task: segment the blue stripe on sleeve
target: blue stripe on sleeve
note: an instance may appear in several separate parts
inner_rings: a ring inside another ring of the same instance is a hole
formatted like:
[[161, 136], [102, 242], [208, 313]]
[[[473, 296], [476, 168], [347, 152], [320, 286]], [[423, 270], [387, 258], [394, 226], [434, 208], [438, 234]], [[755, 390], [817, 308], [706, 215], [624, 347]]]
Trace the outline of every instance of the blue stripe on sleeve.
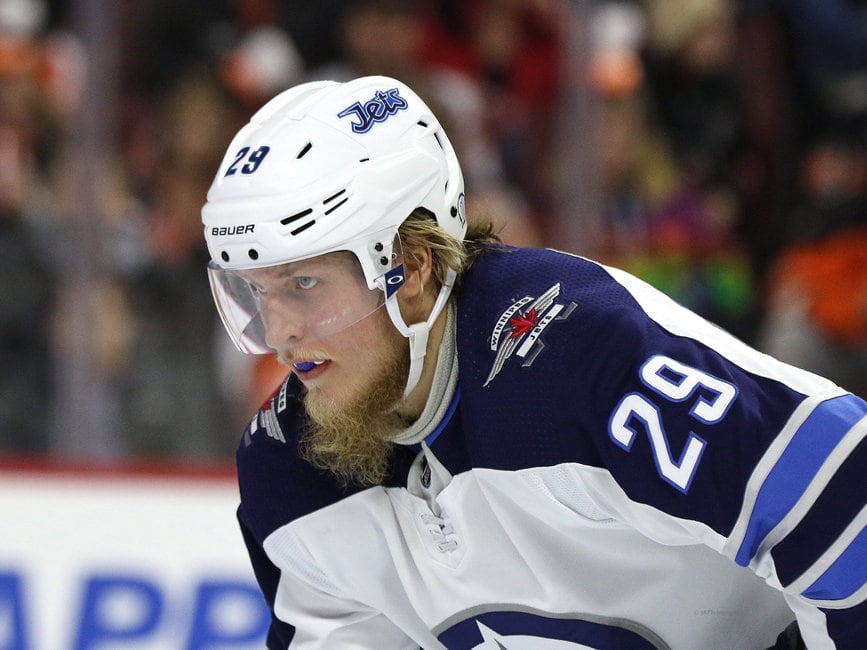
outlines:
[[760, 488], [746, 532], [735, 559], [739, 565], [748, 566], [765, 537], [786, 515], [796, 503], [828, 456], [856, 422], [865, 416], [865, 402], [852, 395], [844, 395], [823, 402], [813, 411], [795, 433], [790, 442]]
[[847, 548], [829, 568], [808, 588], [802, 594], [809, 598], [821, 600], [839, 600], [849, 597], [864, 586], [865, 576], [865, 567], [867, 567], [867, 529], [862, 529]]

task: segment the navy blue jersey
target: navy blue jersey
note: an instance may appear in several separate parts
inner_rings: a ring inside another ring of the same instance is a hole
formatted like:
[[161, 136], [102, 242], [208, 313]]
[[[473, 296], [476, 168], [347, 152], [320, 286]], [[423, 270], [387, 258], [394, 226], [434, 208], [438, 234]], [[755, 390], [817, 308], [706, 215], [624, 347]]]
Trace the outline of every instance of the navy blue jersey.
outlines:
[[237, 455], [241, 496], [239, 518], [256, 574], [274, 616], [270, 648], [448, 648], [503, 647], [758, 648], [772, 645], [777, 634], [795, 617], [810, 648], [863, 648], [867, 639], [867, 510], [864, 497], [866, 403], [828, 381], [757, 352], [628, 274], [567, 253], [502, 247], [478, 257], [455, 293], [458, 386], [446, 415], [421, 445], [398, 445], [386, 483], [372, 488], [345, 487], [298, 457], [297, 440], [304, 417], [300, 382], [291, 375], [246, 430]]

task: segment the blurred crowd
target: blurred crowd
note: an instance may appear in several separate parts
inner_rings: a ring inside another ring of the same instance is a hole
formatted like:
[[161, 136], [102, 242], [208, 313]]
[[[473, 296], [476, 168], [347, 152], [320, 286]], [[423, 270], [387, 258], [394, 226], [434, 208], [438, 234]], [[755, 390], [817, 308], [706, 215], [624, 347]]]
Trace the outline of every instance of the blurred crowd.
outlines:
[[199, 209], [230, 138], [260, 104], [290, 85], [312, 79], [344, 79], [365, 74], [394, 75], [417, 89], [437, 112], [464, 162], [469, 218], [487, 214], [500, 224], [506, 242], [557, 247], [626, 268], [760, 349], [826, 376], [867, 397], [867, 0], [231, 0], [65, 0], [0, 0], [0, 453], [96, 459], [229, 460], [244, 422], [284, 375], [271, 358], [237, 354], [222, 331], [210, 298]]

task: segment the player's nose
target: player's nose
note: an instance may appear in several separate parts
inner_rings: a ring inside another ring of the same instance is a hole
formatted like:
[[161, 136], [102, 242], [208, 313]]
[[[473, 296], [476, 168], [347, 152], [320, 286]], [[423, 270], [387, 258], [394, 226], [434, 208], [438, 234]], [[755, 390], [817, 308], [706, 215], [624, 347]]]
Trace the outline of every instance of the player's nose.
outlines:
[[275, 304], [271, 300], [260, 306], [264, 326], [266, 342], [272, 349], [279, 350], [285, 347], [287, 343], [296, 343], [304, 338], [305, 328], [303, 314], [295, 310], [289, 309], [284, 305]]

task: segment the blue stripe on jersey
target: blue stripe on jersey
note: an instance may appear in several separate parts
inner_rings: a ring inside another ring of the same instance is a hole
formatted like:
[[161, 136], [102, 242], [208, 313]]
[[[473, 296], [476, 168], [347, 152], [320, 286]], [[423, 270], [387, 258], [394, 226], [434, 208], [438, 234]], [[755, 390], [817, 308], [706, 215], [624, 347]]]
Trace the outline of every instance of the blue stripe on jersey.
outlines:
[[822, 402], [798, 429], [760, 488], [746, 532], [735, 559], [739, 565], [748, 566], [762, 541], [773, 528], [778, 525], [799, 499], [828, 456], [850, 429], [852, 424], [865, 415], [865, 402], [852, 395], [845, 395]]
[[[785, 538], [776, 543], [771, 551], [779, 580], [784, 587], [788, 587], [810, 570], [828, 549], [837, 548], [838, 553], [842, 551], [839, 540], [844, 533], [849, 543], [861, 528], [847, 532], [853, 522], [866, 520], [867, 512], [863, 512], [867, 497], [863, 493], [865, 482], [863, 468], [867, 466], [867, 423], [862, 421], [849, 435], [844, 443], [858, 443], [836, 470], [834, 475], [801, 519]], [[809, 586], [810, 582], [801, 580], [799, 591]], [[867, 562], [863, 567], [865, 579], [867, 579]], [[813, 581], [820, 575], [813, 573]]]
[[864, 586], [864, 568], [867, 564], [867, 529], [862, 529], [860, 533], [855, 537], [847, 548], [829, 568], [808, 588], [802, 593], [806, 597], [819, 600], [839, 600], [849, 597]]

